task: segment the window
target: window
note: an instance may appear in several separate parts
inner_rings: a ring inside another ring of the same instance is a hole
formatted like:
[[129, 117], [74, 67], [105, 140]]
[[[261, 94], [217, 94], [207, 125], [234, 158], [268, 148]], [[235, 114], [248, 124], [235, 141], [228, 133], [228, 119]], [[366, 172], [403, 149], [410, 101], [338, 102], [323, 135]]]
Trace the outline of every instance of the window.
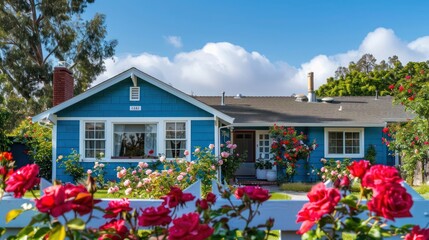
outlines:
[[85, 122], [85, 137], [84, 142], [85, 150], [84, 155], [85, 153], [85, 158], [94, 158], [100, 154], [101, 153], [105, 154], [105, 123], [103, 122]]
[[186, 149], [187, 144], [186, 143], [186, 122], [167, 122], [166, 125], [166, 146], [165, 144], [166, 152], [166, 157], [169, 158], [174, 158], [181, 157], [183, 156]]
[[270, 149], [271, 147], [269, 134], [259, 134], [258, 142], [259, 152], [258, 158], [260, 157], [264, 159], [270, 159]]
[[359, 128], [360, 129], [325, 129], [325, 157], [363, 157], [363, 129]]
[[113, 158], [129, 157], [146, 158], [152, 158], [157, 156], [157, 151], [156, 147], [157, 141], [157, 124], [114, 124], [114, 140], [113, 145], [114, 147], [112, 155]]

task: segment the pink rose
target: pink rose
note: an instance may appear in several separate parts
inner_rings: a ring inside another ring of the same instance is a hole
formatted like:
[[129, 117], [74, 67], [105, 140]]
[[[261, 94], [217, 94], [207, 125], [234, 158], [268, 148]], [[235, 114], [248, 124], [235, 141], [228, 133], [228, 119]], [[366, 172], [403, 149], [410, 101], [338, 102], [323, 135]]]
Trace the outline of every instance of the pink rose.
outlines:
[[131, 184], [131, 181], [127, 179], [127, 181], [126, 179], [123, 184], [126, 188], [127, 187]]
[[215, 146], [214, 144], [210, 144], [209, 147], [210, 150], [213, 150]]
[[194, 152], [197, 153], [201, 152], [200, 151], [200, 148], [196, 148]]
[[185, 156], [188, 156], [190, 154], [188, 150], [185, 150], [184, 153]]
[[221, 152], [221, 157], [224, 158], [228, 158], [230, 155], [230, 153], [226, 152]]

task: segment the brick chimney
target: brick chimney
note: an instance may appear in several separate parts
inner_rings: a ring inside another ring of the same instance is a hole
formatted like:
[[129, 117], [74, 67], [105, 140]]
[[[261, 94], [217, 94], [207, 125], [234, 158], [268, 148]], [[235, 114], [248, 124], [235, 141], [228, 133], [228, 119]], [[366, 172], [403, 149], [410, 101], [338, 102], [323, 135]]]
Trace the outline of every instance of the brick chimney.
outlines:
[[55, 106], [61, 103], [70, 99], [74, 96], [74, 80], [72, 74], [72, 72], [66, 67], [55, 67], [54, 69], [53, 80], [53, 106]]

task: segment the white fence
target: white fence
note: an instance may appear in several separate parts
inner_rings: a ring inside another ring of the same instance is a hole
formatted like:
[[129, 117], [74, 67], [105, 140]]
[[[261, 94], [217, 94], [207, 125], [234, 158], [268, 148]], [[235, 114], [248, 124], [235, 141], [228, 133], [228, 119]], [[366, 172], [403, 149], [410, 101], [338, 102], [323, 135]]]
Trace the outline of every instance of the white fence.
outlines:
[[[270, 217], [275, 219], [274, 229], [281, 230], [281, 239], [300, 239], [300, 236], [295, 234], [301, 225], [296, 223], [296, 215], [306, 201], [300, 200], [271, 200], [262, 204], [260, 208], [260, 216], [251, 223], [254, 225], [263, 224]], [[14, 234], [29, 223], [33, 212], [26, 212], [10, 222], [6, 224], [5, 217], [8, 211], [12, 209], [20, 209], [23, 203], [31, 203], [34, 207], [34, 202], [30, 199], [24, 199], [4, 198], [0, 203], [0, 227], [7, 227], [6, 235]], [[411, 210], [413, 217], [400, 219], [392, 224], [399, 226], [405, 224], [419, 224], [424, 227], [429, 221], [429, 217], [427, 217], [429, 210], [429, 201], [425, 200], [410, 187], [406, 186], [410, 194], [413, 196], [414, 204]], [[179, 216], [182, 214], [195, 211], [195, 201], [201, 195], [200, 182], [197, 182], [184, 191], [190, 193], [198, 197], [193, 202], [187, 203], [186, 208], [182, 209], [178, 212]], [[132, 207], [136, 209], [145, 208], [151, 206], [158, 206], [163, 200], [130, 200]], [[102, 218], [101, 212], [96, 211], [95, 216], [91, 221], [90, 226], [94, 227], [99, 226], [105, 223], [105, 219]], [[218, 197], [215, 208], [228, 204], [226, 200]], [[231, 226], [238, 228], [242, 228], [244, 223], [239, 221], [232, 221]], [[111, 199], [103, 199], [97, 206], [105, 208]], [[217, 188], [214, 184], [214, 193], [217, 193]], [[238, 200], [234, 200], [239, 204]]]

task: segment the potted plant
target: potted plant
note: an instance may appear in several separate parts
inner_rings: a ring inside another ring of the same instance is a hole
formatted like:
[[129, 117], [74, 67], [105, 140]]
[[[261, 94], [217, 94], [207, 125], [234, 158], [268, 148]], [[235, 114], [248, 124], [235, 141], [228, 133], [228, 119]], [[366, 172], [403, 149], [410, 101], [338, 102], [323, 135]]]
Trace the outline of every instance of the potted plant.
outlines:
[[265, 160], [261, 158], [260, 158], [255, 162], [256, 174], [256, 178], [260, 180], [262, 180], [266, 179], [267, 168], [266, 170], [265, 166], [266, 168]]

